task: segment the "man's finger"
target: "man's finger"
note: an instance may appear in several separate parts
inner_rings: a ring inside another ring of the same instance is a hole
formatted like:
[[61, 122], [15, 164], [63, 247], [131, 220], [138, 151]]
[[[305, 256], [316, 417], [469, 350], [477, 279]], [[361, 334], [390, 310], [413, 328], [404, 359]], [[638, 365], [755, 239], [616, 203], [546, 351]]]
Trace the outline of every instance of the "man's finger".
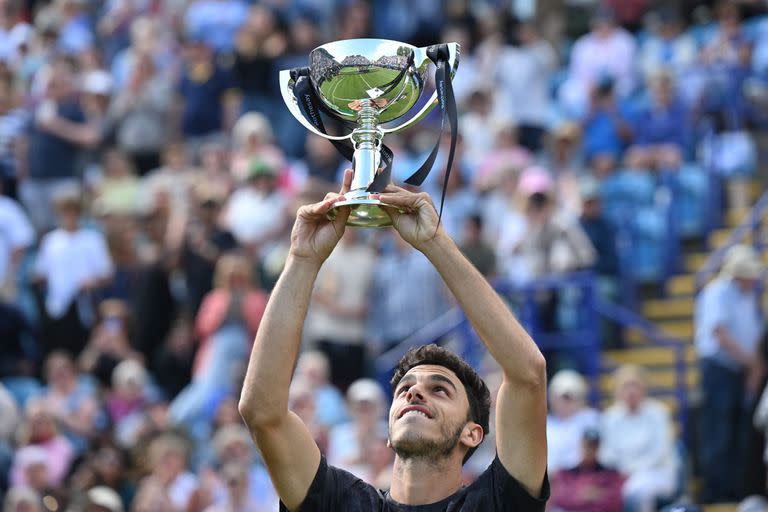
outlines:
[[344, 200], [344, 197], [340, 195], [335, 195], [332, 197], [328, 197], [323, 201], [302, 207], [305, 213], [312, 216], [322, 216], [326, 214], [333, 206], [337, 202]]
[[350, 191], [353, 175], [353, 169], [345, 169], [344, 173], [342, 186], [340, 192], [341, 195], [345, 194]]

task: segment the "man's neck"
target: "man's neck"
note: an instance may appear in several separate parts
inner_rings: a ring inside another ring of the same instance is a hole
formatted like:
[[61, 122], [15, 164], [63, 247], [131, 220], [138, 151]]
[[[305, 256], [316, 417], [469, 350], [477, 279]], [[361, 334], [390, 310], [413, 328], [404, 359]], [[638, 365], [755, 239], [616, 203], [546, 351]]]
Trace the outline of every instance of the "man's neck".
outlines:
[[438, 502], [450, 496], [460, 489], [462, 485], [461, 462], [454, 456], [436, 461], [418, 458], [404, 459], [397, 456], [394, 465], [390, 492], [390, 496], [398, 503], [410, 505], [424, 505]]

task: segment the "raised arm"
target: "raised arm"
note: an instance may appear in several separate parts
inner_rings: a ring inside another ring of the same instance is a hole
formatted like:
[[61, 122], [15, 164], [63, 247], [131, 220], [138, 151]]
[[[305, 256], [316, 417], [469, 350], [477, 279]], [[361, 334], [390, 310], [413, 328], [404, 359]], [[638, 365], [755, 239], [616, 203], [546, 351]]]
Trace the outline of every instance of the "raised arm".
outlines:
[[394, 225], [404, 239], [425, 254], [439, 272], [490, 353], [503, 369], [504, 379], [497, 398], [496, 417], [496, 439], [498, 456], [507, 471], [533, 495], [538, 496], [541, 492], [546, 466], [546, 376], [545, 361], [537, 346], [516, 319], [504, 302], [486, 280], [462, 254], [453, 241], [438, 223], [437, 213], [427, 193], [415, 194], [391, 185], [380, 197], [382, 201], [412, 213], [402, 214], [390, 209]]
[[[319, 466], [320, 452], [309, 431], [298, 416], [288, 410], [289, 389], [300, 346], [301, 333], [315, 279], [322, 264], [334, 248], [343, 233], [348, 211], [341, 211], [334, 221], [327, 220], [326, 215], [334, 203], [344, 198], [336, 194], [329, 194], [324, 201], [299, 208], [291, 236], [291, 247], [286, 266], [271, 295], [254, 343], [239, 403], [239, 410], [261, 452], [279, 496], [289, 510], [296, 510], [304, 500]], [[342, 193], [348, 188], [352, 173], [348, 171], [345, 175], [345, 183]]]

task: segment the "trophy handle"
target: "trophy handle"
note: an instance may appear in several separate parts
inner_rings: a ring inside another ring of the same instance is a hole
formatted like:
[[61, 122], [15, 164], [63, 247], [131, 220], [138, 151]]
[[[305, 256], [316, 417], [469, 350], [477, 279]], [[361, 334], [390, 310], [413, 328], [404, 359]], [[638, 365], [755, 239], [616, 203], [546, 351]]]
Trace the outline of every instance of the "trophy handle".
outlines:
[[[426, 116], [438, 104], [437, 91], [434, 91], [429, 101], [411, 118], [399, 126], [383, 129], [383, 134], [394, 133], [403, 130], [418, 122]], [[455, 74], [458, 66], [460, 55], [460, 48], [459, 43], [447, 43], [449, 50], [449, 60], [451, 79]], [[427, 59], [427, 47], [419, 48], [416, 62], [422, 62]]]
[[315, 128], [305, 117], [301, 111], [297, 101], [293, 93], [293, 89], [295, 82], [290, 75], [290, 70], [281, 70], [279, 74], [279, 84], [283, 99], [289, 110], [298, 121], [307, 129], [311, 132], [324, 138], [339, 141], [351, 138], [351, 134], [340, 136], [335, 136], [324, 133]]

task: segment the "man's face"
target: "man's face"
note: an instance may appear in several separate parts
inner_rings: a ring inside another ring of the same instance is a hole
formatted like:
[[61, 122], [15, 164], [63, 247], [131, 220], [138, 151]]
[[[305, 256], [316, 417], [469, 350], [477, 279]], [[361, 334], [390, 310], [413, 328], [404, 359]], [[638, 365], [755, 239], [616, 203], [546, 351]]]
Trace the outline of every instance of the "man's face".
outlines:
[[400, 458], [411, 458], [418, 457], [430, 459], [444, 458], [451, 454], [460, 442], [461, 435], [468, 422], [469, 403], [465, 388], [453, 371], [439, 365], [422, 365], [409, 370], [396, 387], [389, 416], [389, 443]]

